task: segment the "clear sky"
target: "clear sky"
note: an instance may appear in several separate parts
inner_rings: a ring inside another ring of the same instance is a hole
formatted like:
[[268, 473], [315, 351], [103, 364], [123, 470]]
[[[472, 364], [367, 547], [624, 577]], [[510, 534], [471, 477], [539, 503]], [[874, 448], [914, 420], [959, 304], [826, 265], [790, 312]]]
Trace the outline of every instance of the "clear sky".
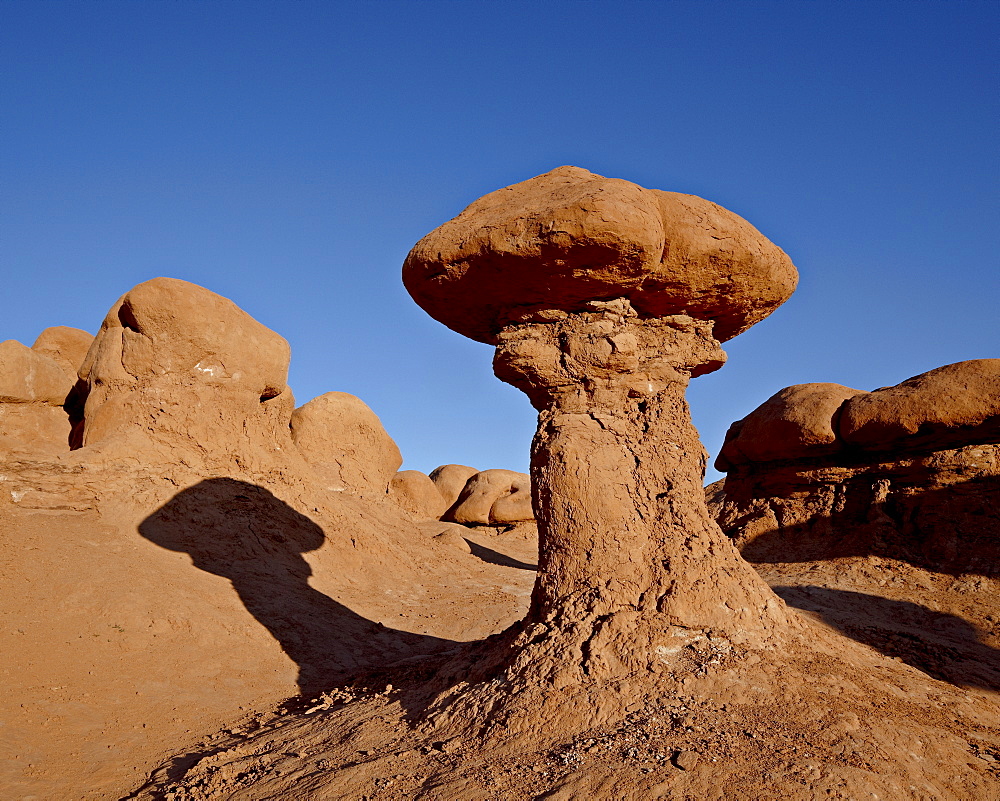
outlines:
[[490, 347], [466, 340], [430, 319], [407, 297], [398, 268], [413, 243], [482, 194], [568, 163], [656, 188], [701, 195], [745, 217], [790, 255], [802, 274], [799, 290], [777, 313], [727, 345], [731, 362], [718, 373], [694, 380], [689, 396], [695, 421], [714, 456], [729, 425], [785, 385], [822, 380], [870, 390], [964, 358], [999, 357], [998, 156], [1000, 3], [956, 0], [744, 2], [461, 1], [89, 2], [0, 0], [0, 337], [30, 343], [48, 325], [71, 325], [94, 332], [112, 302], [134, 284], [159, 275], [188, 279], [228, 297], [291, 341], [290, 383], [300, 403], [331, 389], [357, 394], [373, 408], [402, 449], [406, 467], [428, 471], [445, 462], [525, 470], [535, 416], [524, 396], [492, 377]]

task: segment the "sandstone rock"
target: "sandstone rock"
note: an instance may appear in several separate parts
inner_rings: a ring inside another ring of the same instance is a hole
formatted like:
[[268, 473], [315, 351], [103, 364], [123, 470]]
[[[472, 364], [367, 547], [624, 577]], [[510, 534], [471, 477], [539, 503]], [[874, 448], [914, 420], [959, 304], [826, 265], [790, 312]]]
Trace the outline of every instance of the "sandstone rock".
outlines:
[[134, 287], [111, 308], [80, 370], [85, 397], [82, 445], [91, 446], [100, 443], [105, 452], [132, 456], [137, 448], [143, 450], [145, 460], [178, 459], [180, 454], [207, 462], [231, 463], [238, 455], [262, 463], [280, 451], [289, 456], [293, 450], [288, 429], [294, 401], [285, 383], [290, 351], [286, 341], [225, 298], [196, 285], [176, 279], [157, 278]]
[[883, 388], [852, 399], [845, 404], [839, 422], [839, 434], [846, 443], [867, 450], [889, 450], [897, 447], [938, 449], [980, 442], [1000, 442], [1000, 359], [977, 359], [947, 365], [911, 378], [893, 387]]
[[[578, 731], [625, 712], [621, 699], [663, 693], [655, 676], [682, 668], [676, 657], [691, 639], [710, 635], [747, 649], [768, 649], [800, 625], [709, 518], [703, 495], [704, 454], [683, 397], [689, 378], [719, 368], [726, 360], [719, 344], [763, 318], [788, 297], [796, 282], [795, 268], [781, 251], [740, 218], [698, 198], [658, 193], [569, 166], [485, 196], [416, 244], [403, 267], [404, 282], [411, 295], [432, 317], [471, 338], [495, 344], [495, 375], [525, 392], [539, 413], [532, 454], [531, 481], [539, 534], [538, 573], [526, 619], [477, 654], [466, 689], [449, 696], [447, 716], [475, 721], [502, 720], [506, 730], [544, 737], [537, 721], [567, 720]], [[474, 493], [483, 472], [470, 479], [448, 518], [482, 523], [496, 517], [496, 499]]]
[[[858, 393], [836, 385], [806, 385], [786, 389], [732, 427], [718, 463], [730, 471], [724, 483], [708, 488], [709, 504], [721, 527], [740, 547], [744, 556], [755, 561], [794, 561], [871, 555], [902, 559], [934, 571], [972, 571], [1000, 574], [1000, 544], [995, 535], [1000, 521], [1000, 433], [1000, 359], [980, 359], [948, 365], [871, 393]], [[784, 422], [792, 417], [815, 444], [797, 447], [806, 438]], [[831, 419], [838, 436], [835, 443], [823, 421]], [[787, 448], [783, 432], [792, 432], [793, 449]], [[828, 414], [841, 398], [847, 398], [832, 417]]]
[[52, 358], [70, 374], [75, 382], [80, 368], [84, 361], [95, 337], [87, 332], [80, 329], [63, 326], [57, 326], [44, 329], [32, 346], [32, 350]]
[[0, 403], [0, 454], [14, 454], [37, 458], [51, 456], [69, 451], [69, 440], [71, 428], [68, 416], [62, 408], [53, 405], [38, 403]]
[[465, 528], [456, 524], [445, 524], [446, 527], [440, 532], [434, 535], [432, 539], [437, 543], [459, 551], [463, 553], [471, 553], [471, 548], [465, 537]]
[[14, 340], [0, 341], [0, 403], [38, 403], [61, 406], [75, 383], [55, 360], [44, 354], [37, 352]]
[[694, 196], [645, 189], [628, 181], [605, 178], [576, 167], [561, 167], [546, 174], [486, 195], [417, 243], [403, 264], [403, 281], [411, 295], [434, 318], [472, 339], [495, 344], [501, 327], [533, 309], [578, 312], [590, 301], [625, 297], [642, 317], [681, 314], [715, 322], [715, 338], [724, 342], [768, 315], [790, 296], [797, 282], [797, 272], [788, 257], [744, 220], [713, 203]]
[[332, 484], [359, 493], [386, 494], [391, 481], [402, 463], [402, 457], [396, 444], [385, 430], [376, 414], [359, 398], [344, 392], [329, 392], [314, 399], [295, 410], [291, 419], [291, 431], [293, 441], [306, 460]]
[[418, 519], [439, 519], [447, 508], [445, 500], [429, 476], [417, 470], [404, 470], [396, 473], [390, 482], [389, 495], [391, 500]]
[[430, 473], [430, 477], [447, 502], [449, 508], [455, 503], [469, 479], [479, 471], [475, 468], [464, 465], [450, 464], [437, 467]]
[[929, 452], [872, 453], [867, 461], [854, 458], [838, 465], [836, 456], [782, 463], [754, 463], [742, 465], [708, 488], [709, 506], [721, 528], [740, 548], [745, 558], [755, 562], [792, 562], [869, 555], [905, 560], [932, 571], [1000, 575], [1000, 542], [995, 534], [1000, 528], [1000, 444], [981, 444]]
[[533, 520], [530, 477], [526, 474], [508, 470], [492, 469], [477, 473], [468, 479], [457, 500], [447, 513], [446, 518], [465, 525], [505, 524]]
[[791, 386], [781, 390], [744, 418], [731, 425], [716, 463], [716, 468], [724, 472], [739, 464], [815, 456], [833, 453], [843, 448], [835, 433], [835, 418], [844, 401], [865, 393], [838, 384], [826, 383], [811, 383]]
[[14, 340], [0, 342], [0, 454], [19, 454], [29, 457], [49, 456], [68, 451], [71, 426], [69, 416], [63, 407], [74, 381], [57, 362], [46, 355], [35, 351]]

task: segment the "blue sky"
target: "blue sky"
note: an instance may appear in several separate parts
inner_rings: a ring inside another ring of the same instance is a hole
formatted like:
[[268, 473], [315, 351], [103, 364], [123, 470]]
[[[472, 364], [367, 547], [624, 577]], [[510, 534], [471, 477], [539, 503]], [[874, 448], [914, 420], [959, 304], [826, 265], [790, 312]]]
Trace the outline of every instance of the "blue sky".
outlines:
[[223, 294], [290, 340], [294, 352], [289, 381], [300, 403], [331, 389], [355, 393], [371, 406], [400, 445], [409, 468], [427, 471], [446, 462], [525, 470], [535, 416], [524, 396], [492, 377], [490, 347], [465, 340], [427, 317], [407, 296], [399, 280], [399, 266], [416, 240], [486, 192], [568, 163], [651, 187], [706, 196], [748, 219], [793, 257], [802, 277], [799, 290], [775, 315], [726, 345], [731, 362], [718, 373], [695, 380], [689, 393], [694, 419], [714, 455], [729, 424], [790, 383], [829, 381], [869, 390], [956, 360], [999, 356], [1000, 259], [997, 254], [1000, 2], [737, 2], [433, 2], [58, 2], [2, 0], [0, 9], [0, 266], [4, 285], [0, 337], [30, 342], [48, 325], [69, 325], [95, 331], [108, 307], [132, 285], [158, 275], [184, 278]]

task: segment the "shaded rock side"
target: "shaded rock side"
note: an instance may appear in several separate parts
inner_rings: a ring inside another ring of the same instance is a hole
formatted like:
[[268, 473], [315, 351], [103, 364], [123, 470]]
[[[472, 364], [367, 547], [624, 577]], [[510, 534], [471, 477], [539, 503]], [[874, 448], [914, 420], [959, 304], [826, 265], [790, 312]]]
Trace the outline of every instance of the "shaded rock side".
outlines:
[[357, 493], [385, 494], [402, 461], [398, 446], [385, 430], [379, 418], [360, 398], [343, 392], [330, 392], [317, 397], [295, 410], [291, 418], [291, 433], [293, 441], [304, 458], [333, 486]]
[[1000, 573], [1000, 445], [980, 444], [922, 454], [882, 454], [864, 463], [836, 464], [832, 459], [793, 463], [742, 465], [710, 489], [710, 507], [723, 531], [738, 545], [744, 557], [753, 562], [792, 562], [853, 556], [875, 555], [902, 559], [931, 570], [954, 573], [975, 572], [990, 576]]

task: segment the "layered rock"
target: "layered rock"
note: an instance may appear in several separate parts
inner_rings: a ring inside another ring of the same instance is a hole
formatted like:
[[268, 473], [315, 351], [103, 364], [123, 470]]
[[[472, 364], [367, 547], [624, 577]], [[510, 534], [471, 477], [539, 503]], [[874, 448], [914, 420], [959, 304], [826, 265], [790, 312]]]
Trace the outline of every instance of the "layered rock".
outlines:
[[384, 495], [402, 462], [399, 448], [383, 427], [379, 417], [360, 399], [345, 392], [329, 392], [314, 399], [295, 410], [291, 418], [292, 439], [303, 456], [332, 487], [362, 494]]
[[712, 509], [722, 529], [739, 545], [745, 557], [758, 561], [791, 561], [871, 554], [905, 559], [932, 570], [1000, 574], [1000, 422], [1000, 359], [979, 359], [942, 367], [868, 394], [833, 385], [804, 385], [783, 390], [731, 428], [716, 466], [729, 472], [724, 482], [712, 489]]

